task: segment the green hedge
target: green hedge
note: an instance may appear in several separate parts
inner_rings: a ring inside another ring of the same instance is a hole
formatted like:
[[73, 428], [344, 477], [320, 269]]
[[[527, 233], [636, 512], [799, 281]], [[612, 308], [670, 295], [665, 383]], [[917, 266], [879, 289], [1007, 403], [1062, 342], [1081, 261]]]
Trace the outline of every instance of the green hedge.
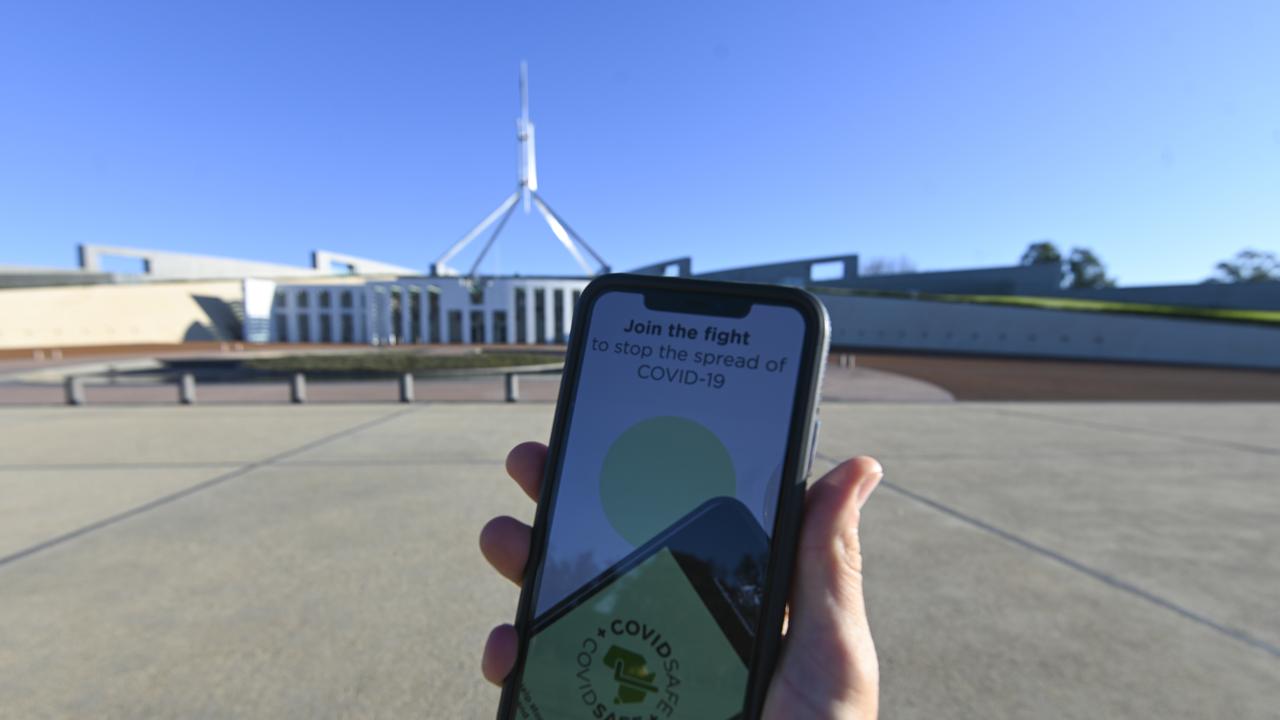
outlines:
[[421, 354], [403, 351], [361, 352], [360, 353], [296, 355], [273, 358], [259, 358], [246, 361], [244, 367], [254, 370], [270, 372], [336, 373], [345, 374], [396, 374], [409, 372], [456, 369], [506, 367], [529, 365], [542, 365], [563, 361], [563, 355], [547, 353], [477, 353], [451, 355]]

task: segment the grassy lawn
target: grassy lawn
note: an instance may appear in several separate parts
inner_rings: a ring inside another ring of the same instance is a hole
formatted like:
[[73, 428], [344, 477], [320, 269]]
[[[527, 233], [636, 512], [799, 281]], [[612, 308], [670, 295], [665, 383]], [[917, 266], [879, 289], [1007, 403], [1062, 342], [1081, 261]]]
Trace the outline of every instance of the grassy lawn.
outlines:
[[398, 351], [341, 354], [296, 355], [273, 358], [259, 358], [246, 361], [243, 366], [253, 370], [276, 373], [286, 372], [327, 373], [349, 375], [378, 374], [392, 374], [446, 370], [544, 365], [562, 362], [563, 355], [551, 353], [521, 353], [513, 352], [437, 355]]
[[1264, 324], [1280, 324], [1280, 311], [1223, 309], [1121, 302], [1088, 299], [1024, 296], [906, 293], [821, 287], [810, 288], [819, 293], [888, 297], [933, 301], [996, 305], [1059, 310], [1165, 316], [1169, 317]]

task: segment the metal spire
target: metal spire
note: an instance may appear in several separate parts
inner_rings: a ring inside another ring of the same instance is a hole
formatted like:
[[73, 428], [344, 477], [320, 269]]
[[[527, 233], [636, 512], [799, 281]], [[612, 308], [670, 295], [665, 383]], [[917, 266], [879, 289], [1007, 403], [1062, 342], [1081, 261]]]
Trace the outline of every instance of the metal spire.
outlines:
[[537, 182], [534, 127], [529, 118], [527, 63], [522, 61], [520, 67], [520, 92], [521, 114], [517, 120], [518, 158], [518, 177], [523, 196], [523, 206], [526, 216], [530, 211], [530, 195], [537, 190]]
[[518, 150], [518, 183], [515, 191], [501, 202], [498, 207], [453, 245], [431, 265], [432, 276], [455, 276], [461, 273], [446, 264], [493, 224], [498, 223], [468, 273], [470, 282], [476, 281], [480, 264], [504, 228], [517, 203], [523, 198], [524, 213], [528, 214], [535, 206], [553, 233], [587, 275], [597, 274], [576, 246], [581, 245], [600, 266], [599, 273], [609, 272], [609, 266], [593, 249], [556, 214], [538, 193], [536, 166], [534, 125], [529, 119], [527, 62], [521, 61], [519, 74], [520, 116], [516, 119]]

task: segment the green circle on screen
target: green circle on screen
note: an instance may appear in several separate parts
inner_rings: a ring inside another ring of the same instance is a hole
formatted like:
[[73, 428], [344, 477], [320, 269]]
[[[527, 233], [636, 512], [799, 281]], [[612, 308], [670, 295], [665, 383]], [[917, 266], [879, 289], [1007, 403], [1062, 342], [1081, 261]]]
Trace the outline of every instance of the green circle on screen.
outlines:
[[690, 419], [672, 416], [661, 416], [639, 422], [622, 433], [607, 451], [600, 476], [600, 495], [605, 514], [612, 526], [631, 544], [639, 547], [704, 502], [715, 497], [736, 495], [736, 477], [729, 452], [717, 436], [706, 427]]

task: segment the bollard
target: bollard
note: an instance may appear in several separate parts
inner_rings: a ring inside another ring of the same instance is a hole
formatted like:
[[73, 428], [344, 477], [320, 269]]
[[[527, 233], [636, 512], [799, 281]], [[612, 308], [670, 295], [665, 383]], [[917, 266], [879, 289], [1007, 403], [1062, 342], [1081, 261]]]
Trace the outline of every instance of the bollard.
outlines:
[[519, 386], [518, 375], [514, 373], [507, 373], [505, 376], [505, 402], [512, 403], [519, 401]]
[[185, 405], [192, 405], [196, 403], [196, 382], [192, 373], [185, 373], [181, 375], [179, 382], [179, 403]]
[[414, 382], [414, 376], [410, 373], [405, 373], [401, 375], [399, 382], [400, 396], [400, 402], [405, 403], [413, 403], [415, 399]]
[[301, 404], [306, 402], [306, 381], [304, 373], [295, 373], [291, 379], [291, 402], [295, 404]]
[[68, 376], [65, 380], [65, 384], [66, 404], [74, 406], [80, 406], [85, 404], [85, 395], [83, 379], [75, 376]]

